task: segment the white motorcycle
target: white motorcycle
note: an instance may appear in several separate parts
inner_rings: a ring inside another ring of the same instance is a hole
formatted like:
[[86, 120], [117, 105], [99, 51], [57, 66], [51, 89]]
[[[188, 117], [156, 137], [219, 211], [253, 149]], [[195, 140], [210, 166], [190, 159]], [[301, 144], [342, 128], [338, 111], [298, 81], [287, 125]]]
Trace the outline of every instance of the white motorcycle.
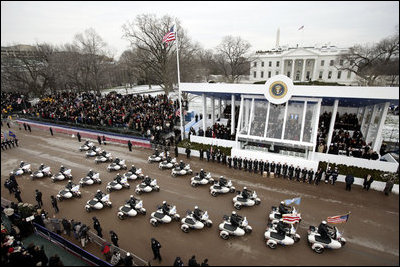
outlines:
[[50, 166], [43, 166], [45, 167], [41, 170], [36, 171], [32, 174], [30, 175], [33, 181], [35, 178], [39, 178], [48, 177], [52, 175]]
[[148, 157], [148, 162], [151, 163], [156, 162], [160, 162], [164, 159], [165, 155], [164, 157], [164, 152], [162, 152], [157, 156], [154, 154]]
[[73, 197], [81, 198], [81, 193], [79, 190], [80, 185], [77, 185], [73, 187], [72, 186], [71, 190], [65, 188], [59, 191], [56, 197], [58, 201], [61, 201], [65, 199], [69, 199]]
[[126, 178], [122, 178], [119, 184], [116, 180], [115, 180], [108, 183], [106, 187], [107, 192], [110, 192], [120, 190], [123, 188], [131, 189], [130, 188], [130, 184], [128, 183]]
[[219, 194], [232, 193], [236, 192], [235, 191], [235, 187], [232, 184], [231, 180], [228, 180], [226, 184], [226, 185], [221, 186], [219, 183], [220, 182], [215, 182], [215, 184], [211, 186], [210, 187], [210, 194], [215, 197]]
[[119, 212], [117, 214], [118, 218], [122, 220], [128, 217], [133, 217], [137, 215], [139, 213], [143, 215], [147, 214], [146, 213], [146, 209], [144, 208], [143, 207], [143, 201], [141, 200], [139, 201], [137, 201], [135, 206], [133, 209], [130, 204], [125, 204], [125, 205], [120, 207], [119, 210]]
[[13, 174], [16, 176], [18, 176], [29, 173], [30, 174], [32, 174], [31, 168], [31, 164], [27, 163], [23, 163], [25, 164], [23, 166], [16, 169], [14, 169]]
[[97, 198], [95, 198], [86, 202], [88, 203], [85, 205], [85, 209], [88, 213], [89, 212], [94, 209], [97, 210], [99, 210], [106, 206], [110, 208], [112, 207], [112, 203], [109, 199], [109, 194], [106, 194], [105, 196], [104, 194], [100, 202]]
[[240, 222], [239, 226], [233, 226], [230, 221], [230, 217], [225, 215], [223, 217], [224, 221], [219, 225], [220, 235], [220, 237], [226, 240], [231, 236], [244, 236], [246, 232], [247, 233], [251, 233], [253, 228], [249, 225], [246, 217], [242, 218]]
[[196, 220], [193, 216], [193, 212], [189, 212], [187, 216], [181, 220], [182, 225], [181, 226], [181, 230], [186, 233], [188, 233], [190, 229], [203, 229], [205, 225], [206, 226], [209, 228], [212, 226], [212, 222], [209, 218], [208, 213], [206, 210], [202, 215], [200, 219], [201, 220]]
[[311, 245], [312, 250], [319, 254], [323, 253], [323, 252], [325, 248], [334, 249], [339, 249], [343, 247], [346, 243], [346, 239], [342, 237], [342, 235], [334, 225], [333, 229], [329, 232], [330, 237], [326, 239], [321, 238], [320, 234], [318, 232], [318, 228], [313, 226], [310, 226], [308, 230], [308, 244]]
[[95, 147], [94, 145], [91, 149], [86, 152], [86, 156], [87, 158], [89, 157], [93, 157], [98, 156], [101, 152], [101, 148], [99, 147]]
[[191, 178], [191, 184], [193, 187], [197, 187], [199, 185], [213, 184], [214, 183], [214, 179], [211, 177], [211, 173], [207, 173], [204, 177], [205, 178], [200, 178], [199, 174]]
[[80, 179], [80, 183], [81, 187], [88, 185], [99, 184], [103, 183], [99, 177], [99, 173], [93, 173], [93, 175], [91, 177], [87, 176], [83, 178]]
[[[270, 214], [269, 215], [269, 220], [273, 221], [271, 222], [274, 223], [278, 223], [281, 218], [282, 218], [282, 214], [279, 212], [279, 208], [274, 206], [272, 206], [271, 209], [272, 209]], [[297, 214], [297, 211], [295, 207], [293, 207], [291, 211], [286, 214]]]
[[71, 169], [65, 169], [63, 173], [59, 172], [58, 174], [54, 175], [51, 177], [52, 181], [52, 182], [65, 180], [66, 179], [72, 179]]
[[241, 196], [240, 191], [238, 191], [238, 195], [233, 198], [233, 203], [234, 207], [238, 210], [240, 210], [242, 206], [245, 206], [250, 207], [255, 205], [259, 205], [261, 201], [260, 202], [260, 198], [258, 198], [256, 192], [254, 191], [252, 191], [252, 195], [246, 199]]
[[96, 164], [108, 162], [112, 162], [113, 159], [110, 152], [106, 152], [106, 154], [105, 155], [101, 154], [99, 155], [95, 158], [95, 162]]
[[296, 233], [296, 231], [295, 227], [291, 224], [289, 229], [286, 229], [286, 231], [285, 235], [282, 235], [278, 233], [277, 228], [276, 229], [277, 224], [269, 224], [264, 234], [264, 238], [267, 246], [268, 246], [272, 249], [276, 248], [278, 244], [285, 246], [290, 245], [292, 245], [300, 240], [300, 235]]
[[170, 223], [172, 220], [173, 219], [177, 221], [179, 221], [180, 217], [176, 210], [176, 206], [172, 206], [170, 209], [168, 214], [164, 214], [161, 208], [159, 208], [155, 213], [154, 211], [151, 215], [150, 223], [155, 227], [159, 225], [157, 224], [164, 223]]
[[81, 145], [79, 149], [81, 153], [83, 151], [89, 151], [87, 150], [91, 149], [94, 145], [95, 144], [89, 141], [86, 141], [82, 146]]
[[157, 184], [157, 180], [155, 179], [153, 179], [150, 184], [150, 186], [146, 185], [145, 183], [141, 183], [137, 185], [135, 190], [136, 194], [140, 195], [142, 193], [148, 193], [154, 191], [158, 192], [160, 189], [158, 185]]
[[166, 169], [171, 169], [176, 166], [176, 158], [174, 158], [169, 162], [168, 162], [165, 160], [160, 162], [159, 165], [159, 169], [163, 170]]
[[128, 179], [129, 180], [143, 179], [144, 177], [144, 175], [141, 168], [137, 169], [135, 173], [130, 172], [130, 171], [126, 173], [123, 174], [123, 177]]
[[188, 164], [182, 169], [180, 169], [180, 167], [173, 168], [171, 174], [172, 177], [181, 176], [189, 174], [192, 174], [193, 172], [190, 168], [190, 164]]
[[109, 172], [113, 171], [117, 171], [123, 169], [127, 170], [127, 166], [125, 164], [125, 160], [120, 160], [118, 164], [114, 162], [109, 165], [108, 165], [107, 169]]

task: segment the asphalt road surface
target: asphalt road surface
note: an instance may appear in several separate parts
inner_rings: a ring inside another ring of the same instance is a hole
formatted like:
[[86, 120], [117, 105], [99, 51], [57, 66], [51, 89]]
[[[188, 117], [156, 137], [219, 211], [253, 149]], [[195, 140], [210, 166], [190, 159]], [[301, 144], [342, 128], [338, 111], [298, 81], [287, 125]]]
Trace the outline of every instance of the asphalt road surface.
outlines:
[[[178, 160], [182, 159], [190, 164], [194, 172], [198, 172], [201, 168], [212, 173], [213, 177], [225, 176], [231, 180], [238, 191], [245, 186], [256, 191], [261, 199], [260, 206], [242, 208], [238, 213], [247, 218], [254, 231], [242, 237], [232, 237], [227, 240], [220, 239], [218, 227], [224, 214], [228, 215], [234, 210], [232, 201], [233, 193], [211, 197], [208, 185], [194, 188], [190, 185], [190, 176], [172, 178], [169, 170], [160, 170], [157, 163], [149, 164], [146, 158], [153, 152], [149, 149], [135, 148], [130, 153], [127, 146], [108, 144], [101, 147], [112, 153], [113, 157], [119, 157], [126, 160], [128, 168], [133, 164], [144, 171], [144, 174], [157, 179], [161, 191], [137, 196], [143, 200], [148, 215], [141, 215], [121, 221], [117, 217], [117, 210], [131, 195], [139, 181], [130, 181], [131, 189], [125, 189], [109, 194], [114, 207], [88, 213], [84, 209], [85, 202], [93, 197], [97, 189], [105, 190], [106, 184], [115, 177], [116, 172], [109, 173], [106, 169], [108, 163], [94, 164], [94, 158], [87, 159], [84, 152], [79, 152], [79, 147], [85, 139], [80, 144], [76, 138], [61, 133], [51, 137], [49, 132], [33, 128], [31, 133], [12, 127], [19, 140], [20, 146], [1, 153], [1, 192], [3, 197], [15, 201], [14, 197], [2, 186], [9, 172], [16, 168], [21, 160], [31, 163], [33, 172], [42, 163], [50, 165], [53, 173], [58, 172], [61, 164], [72, 169], [73, 181], [77, 183], [91, 168], [99, 172], [103, 183], [99, 185], [87, 186], [82, 189], [82, 198], [59, 202], [60, 211], [55, 217], [73, 219], [81, 221], [92, 227], [92, 216], [96, 216], [100, 221], [105, 238], [110, 240], [109, 230], [113, 230], [118, 234], [120, 247], [132, 252], [154, 265], [161, 265], [153, 259], [150, 243], [151, 236], [155, 238], [162, 244], [161, 253], [163, 265], [172, 265], [176, 257], [180, 256], [186, 264], [192, 255], [196, 255], [198, 262], [208, 257], [210, 265], [385, 265], [399, 265], [399, 196], [393, 194], [386, 196], [381, 192], [371, 190], [367, 192], [354, 185], [351, 192], [345, 191], [344, 183], [338, 183], [334, 186], [328, 184], [312, 185], [276, 178], [265, 178], [257, 174], [232, 169], [217, 163], [201, 161], [197, 158], [186, 159], [186, 155], [179, 155]], [[281, 200], [293, 198], [301, 196], [301, 204], [296, 206], [303, 216], [298, 231], [302, 239], [293, 245], [286, 247], [279, 246], [273, 250], [266, 246], [263, 238], [271, 206], [277, 206]], [[346, 246], [339, 250], [327, 250], [321, 254], [314, 253], [307, 243], [307, 230], [310, 225], [317, 225], [328, 216], [345, 214], [351, 210], [350, 220], [346, 223], [337, 226], [347, 240]], [[154, 227], [149, 223], [150, 215], [163, 200], [176, 205], [178, 213], [183, 217], [188, 209], [193, 210], [196, 204], [201, 210], [207, 210], [213, 223], [212, 227], [185, 233], [180, 230], [180, 221]], [[35, 189], [39, 189], [43, 194], [44, 207], [52, 217], [55, 210], [51, 207], [50, 196], [55, 194], [66, 185], [67, 181], [52, 183], [50, 178], [43, 178], [32, 181], [28, 175], [16, 177], [22, 190], [22, 199], [26, 202], [35, 203]], [[89, 246], [91, 251], [102, 258], [99, 247]]]

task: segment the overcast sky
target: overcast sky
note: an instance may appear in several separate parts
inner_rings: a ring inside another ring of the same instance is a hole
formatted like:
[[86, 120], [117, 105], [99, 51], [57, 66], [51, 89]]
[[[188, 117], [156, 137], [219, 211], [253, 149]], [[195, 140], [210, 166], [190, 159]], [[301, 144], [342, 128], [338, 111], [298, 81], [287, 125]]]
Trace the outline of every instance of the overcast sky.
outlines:
[[[107, 43], [117, 58], [129, 46], [129, 42], [122, 38], [122, 25], [128, 21], [132, 21], [138, 14], [156, 14], [158, 18], [167, 15], [177, 17], [192, 39], [198, 42], [205, 48], [213, 48], [219, 44], [225, 35], [240, 36], [252, 44], [252, 51], [270, 49], [275, 47], [277, 29], [280, 28], [280, 44], [293, 46], [297, 44], [306, 46], [326, 44], [336, 45], [340, 47], [347, 47], [357, 44], [374, 43], [385, 37], [394, 34], [399, 21], [399, 2], [395, 1], [323, 2], [234, 2], [171, 2], [99, 2], [15, 2], [1, 1], [1, 45], [6, 46], [16, 44], [34, 44], [38, 42], [47, 42], [56, 45], [72, 42], [74, 35], [92, 27]], [[304, 30], [298, 30], [304, 24]]]

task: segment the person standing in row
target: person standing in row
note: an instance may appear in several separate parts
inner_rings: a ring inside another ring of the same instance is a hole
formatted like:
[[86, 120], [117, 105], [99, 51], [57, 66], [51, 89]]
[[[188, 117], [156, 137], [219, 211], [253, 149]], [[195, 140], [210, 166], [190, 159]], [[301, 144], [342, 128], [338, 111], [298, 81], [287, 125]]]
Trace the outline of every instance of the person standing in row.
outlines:
[[250, 172], [254, 171], [252, 169], [253, 163], [252, 159], [249, 159], [248, 162], [248, 171]]
[[278, 162], [276, 166], [276, 174], [275, 172], [276, 175], [274, 176], [280, 177], [281, 175], [281, 170], [282, 166], [280, 162]]
[[305, 166], [301, 172], [301, 179], [304, 184], [306, 181], [307, 172], [308, 172], [306, 167]]
[[288, 176], [291, 181], [293, 178], [294, 171], [294, 167], [292, 163], [291, 165], [288, 169]]
[[260, 175], [263, 176], [263, 175], [264, 169], [263, 171], [264, 163], [262, 159], [261, 161], [260, 159], [259, 164]]
[[151, 238], [151, 245], [154, 256], [153, 260], [158, 259], [160, 263], [162, 260], [160, 253], [161, 244], [154, 238]]
[[285, 162], [283, 166], [282, 167], [283, 171], [282, 172], [283, 178], [286, 179], [287, 177], [288, 170], [288, 166], [286, 162]]
[[131, 152], [132, 150], [132, 144], [129, 139], [127, 144], [128, 144], [129, 151]]
[[228, 156], [227, 161], [228, 159], [228, 164], [229, 168], [232, 168], [232, 160], [231, 156]]
[[42, 197], [42, 193], [37, 189], [35, 191], [35, 198], [38, 204], [38, 205], [40, 209], [43, 205]]
[[27, 125], [29, 132], [31, 132], [31, 128], [29, 124]]
[[270, 164], [268, 160], [266, 160], [266, 162], [264, 164], [264, 171], [267, 172], [267, 175], [269, 178], [270, 174]]
[[274, 161], [272, 161], [272, 163], [270, 165], [270, 172], [274, 173], [274, 178], [276, 176], [275, 172], [277, 171], [275, 169], [276, 165]]
[[295, 177], [297, 182], [300, 182], [300, 174], [301, 170], [299, 166], [297, 166], [295, 170]]
[[310, 169], [308, 172], [308, 183], [311, 184], [313, 180], [314, 173], [313, 169]]
[[78, 141], [81, 142], [81, 136], [79, 132], [77, 134]]
[[174, 151], [175, 153], [175, 157], [178, 158], [178, 148], [175, 144], [175, 150]]
[[200, 160], [203, 160], [204, 156], [203, 153], [203, 149], [201, 148], [200, 147], [199, 152]]
[[102, 137], [103, 144], [106, 145], [106, 139], [104, 135]]
[[371, 185], [374, 180], [372, 176], [369, 174], [367, 174], [364, 179], [363, 185], [363, 189], [366, 189], [368, 191]]
[[351, 186], [354, 182], [354, 177], [352, 175], [348, 174], [348, 176], [347, 174], [345, 179], [346, 185], [346, 190], [351, 191]]
[[259, 164], [258, 166], [258, 161], [256, 158], [253, 162], [253, 166], [254, 172], [256, 175], [258, 172], [258, 168]]
[[243, 160], [240, 156], [238, 159], [238, 166], [239, 170], [242, 170], [242, 164]]
[[97, 139], [100, 146], [101, 144], [101, 137], [99, 136], [97, 136]]
[[332, 172], [332, 185], [334, 185], [338, 177], [339, 173], [338, 169], [336, 166], [335, 168]]
[[321, 168], [315, 173], [315, 184], [318, 185], [322, 178], [323, 172]]

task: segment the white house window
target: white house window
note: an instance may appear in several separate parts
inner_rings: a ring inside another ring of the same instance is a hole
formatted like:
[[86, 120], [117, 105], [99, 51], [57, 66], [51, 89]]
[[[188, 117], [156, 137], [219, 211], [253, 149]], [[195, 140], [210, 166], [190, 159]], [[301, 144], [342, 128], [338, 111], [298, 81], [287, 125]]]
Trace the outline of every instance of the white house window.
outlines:
[[339, 64], [341, 66], [343, 66], [343, 59], [340, 59]]
[[290, 71], [287, 72], [287, 77], [290, 77]]
[[302, 61], [298, 61], [298, 66], [301, 66], [302, 65]]
[[328, 79], [331, 79], [332, 75], [332, 71], [329, 71], [328, 74]]
[[310, 80], [310, 71], [307, 71], [306, 74], [306, 79], [309, 80]]
[[321, 60], [321, 66], [324, 66], [324, 60]]
[[288, 66], [291, 66], [292, 62], [290, 59], [288, 62]]
[[272, 61], [269, 61], [269, 67], [272, 67]]
[[347, 79], [350, 79], [351, 75], [351, 71], [348, 71], [347, 75]]
[[279, 61], [276, 62], [276, 67], [279, 67]]
[[296, 74], [295, 80], [300, 80], [300, 71], [297, 71]]
[[341, 71], [338, 71], [337, 78], [338, 79], [342, 78], [341, 77]]
[[311, 60], [307, 60], [309, 61], [306, 61], [308, 67], [309, 66], [311, 65]]
[[323, 71], [320, 71], [319, 75], [319, 79], [322, 79], [323, 75]]
[[257, 67], [257, 62], [254, 62], [254, 65], [252, 66]]
[[268, 71], [268, 78], [271, 78], [271, 71]]
[[256, 71], [253, 72], [254, 78], [256, 78]]
[[264, 62], [261, 62], [261, 67], [264, 67]]
[[261, 78], [265, 77], [264, 76], [264, 72], [262, 71], [261, 71]]
[[275, 75], [279, 75], [279, 71], [277, 71], [276, 70]]
[[334, 64], [334, 60], [330, 60], [330, 66], [333, 66]]

